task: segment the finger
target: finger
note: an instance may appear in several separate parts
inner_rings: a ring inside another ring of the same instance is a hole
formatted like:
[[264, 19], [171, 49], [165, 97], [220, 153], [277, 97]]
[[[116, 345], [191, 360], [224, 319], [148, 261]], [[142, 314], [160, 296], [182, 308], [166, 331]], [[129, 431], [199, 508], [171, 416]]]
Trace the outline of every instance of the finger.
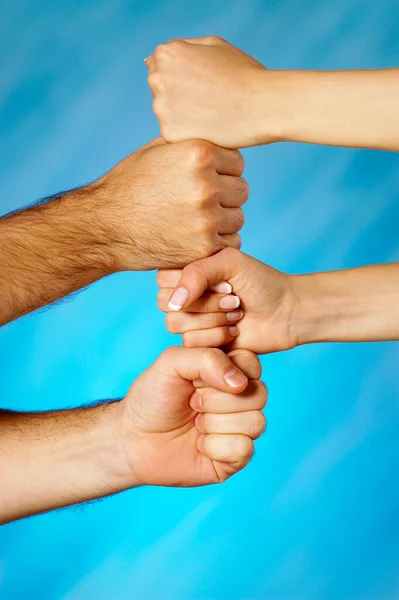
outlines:
[[233, 234], [220, 235], [220, 239], [222, 244], [224, 244], [225, 248], [233, 248], [237, 250], [240, 250], [242, 243], [241, 236], [237, 233]]
[[148, 69], [148, 74], [150, 74], [154, 72], [156, 68], [156, 64], [155, 57], [154, 55], [149, 55], [151, 56], [145, 58], [143, 62], [145, 62], [144, 63]]
[[227, 354], [230, 359], [249, 379], [259, 380], [262, 374], [262, 368], [261, 363], [258, 357], [252, 352], [248, 350], [244, 349], [237, 349], [232, 351]]
[[267, 403], [268, 396], [267, 389], [264, 383], [258, 380], [250, 380], [246, 389], [240, 394], [234, 395], [207, 387], [197, 387], [197, 389], [192, 395], [190, 399], [190, 404], [193, 409], [200, 413], [204, 413], [221, 414], [263, 410]]
[[186, 348], [218, 348], [227, 344], [239, 335], [239, 328], [233, 325], [233, 326], [218, 327], [211, 329], [194, 331], [190, 331], [183, 333], [183, 343]]
[[219, 175], [219, 184], [222, 191], [223, 192], [221, 196], [220, 203], [223, 207], [236, 208], [240, 207], [248, 200], [249, 194], [249, 186], [245, 179], [228, 175]]
[[157, 277], [156, 279], [157, 285], [161, 288], [174, 288], [179, 281], [182, 273], [182, 269], [159, 269], [157, 273]]
[[192, 44], [201, 45], [219, 45], [223, 43], [226, 44], [230, 45], [230, 44], [221, 38], [217, 36], [204, 36], [206, 37], [196, 38], [177, 38], [176, 41], [181, 41]]
[[[180, 280], [182, 269], [159, 269], [157, 275], [157, 283], [160, 288], [170, 288], [171, 292]], [[216, 284], [211, 286], [210, 285], [210, 290], [217, 293], [224, 294], [230, 294], [232, 291], [232, 287], [230, 283], [224, 282], [220, 282]]]
[[190, 381], [199, 380], [206, 382], [209, 386], [224, 391], [232, 393], [240, 393], [245, 390], [248, 384], [248, 379], [234, 364], [222, 350], [216, 349], [191, 349], [180, 347], [171, 347], [162, 353], [160, 359], [160, 367], [165, 364], [165, 373], [169, 375], [172, 369], [182, 378]]
[[[250, 381], [255, 380], [259, 380], [262, 374], [262, 368], [258, 357], [252, 352], [245, 349], [239, 348], [226, 353], [234, 364], [247, 376]], [[197, 389], [201, 388], [200, 394], [203, 395], [203, 390], [207, 388], [206, 384], [199, 380], [193, 382]], [[266, 387], [262, 381], [260, 386], [267, 392]], [[261, 406], [249, 407], [252, 408], [264, 408]], [[207, 412], [219, 412], [216, 410], [214, 411], [210, 410]], [[224, 412], [235, 412], [233, 410]], [[241, 396], [246, 393], [245, 391]], [[225, 348], [223, 348], [224, 352]]]
[[240, 434], [224, 435], [226, 434], [211, 434], [200, 436], [197, 442], [197, 446], [200, 452], [212, 460], [236, 464], [238, 468], [243, 468], [250, 460], [254, 451], [254, 445], [253, 441], [250, 437]]
[[[228, 249], [225, 249], [210, 257], [196, 261], [185, 267], [182, 272], [180, 280], [170, 298], [168, 305], [171, 310], [179, 310], [183, 307], [187, 308], [192, 306], [193, 302], [199, 299], [210, 286], [222, 281], [229, 281], [239, 269], [243, 255], [240, 252]], [[233, 236], [238, 236], [238, 234], [221, 236], [221, 240], [225, 243], [231, 242]]]
[[[197, 313], [230, 312], [240, 307], [240, 299], [234, 295], [224, 295], [213, 293], [204, 293], [198, 300], [193, 302], [190, 306], [190, 312]], [[176, 311], [175, 304], [172, 303], [178, 300], [171, 300], [172, 289], [164, 288], [158, 291], [158, 307], [164, 312]]]
[[244, 213], [241, 208], [224, 208], [222, 214], [222, 218], [221, 223], [219, 229], [219, 234], [223, 235], [226, 234], [234, 234], [241, 230], [244, 224], [245, 220]]
[[239, 309], [228, 312], [202, 313], [171, 312], [166, 315], [166, 327], [170, 333], [178, 334], [182, 334], [189, 331], [200, 330], [210, 330], [218, 327], [229, 326], [238, 322], [243, 317], [244, 313], [243, 309]]
[[259, 410], [252, 410], [254, 411], [239, 412], [228, 414], [201, 413], [196, 416], [195, 423], [197, 428], [201, 433], [212, 434], [242, 434], [247, 436], [254, 440], [259, 438], [265, 430], [266, 424], [266, 420], [264, 414]]
[[214, 146], [214, 165], [217, 172], [221, 175], [240, 177], [244, 174], [245, 164], [242, 154], [237, 150], [226, 149], [218, 146]]

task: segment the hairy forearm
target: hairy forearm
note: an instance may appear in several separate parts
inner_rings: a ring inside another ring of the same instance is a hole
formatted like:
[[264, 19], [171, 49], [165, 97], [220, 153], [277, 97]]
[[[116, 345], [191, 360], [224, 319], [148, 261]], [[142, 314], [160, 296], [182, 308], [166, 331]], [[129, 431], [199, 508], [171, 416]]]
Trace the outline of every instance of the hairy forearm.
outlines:
[[118, 418], [119, 402], [81, 409], [46, 413], [16, 413], [4, 411], [0, 412], [0, 524], [27, 516], [109, 495], [134, 486], [135, 482], [127, 463], [118, 429]]
[[0, 325], [19, 317], [38, 308], [49, 304], [111, 273], [115, 269], [110, 250], [111, 244], [106, 231], [95, 216], [96, 208], [102, 200], [98, 182], [86, 187], [71, 191], [47, 203], [41, 204], [18, 213], [3, 217], [0, 221]]
[[399, 150], [399, 68], [386, 70], [342, 71], [260, 71], [258, 75], [260, 94], [256, 99], [259, 114], [262, 110], [260, 143], [265, 143], [272, 138], [282, 141], [293, 141], [328, 145], [395, 150]]
[[399, 264], [387, 264], [340, 271], [292, 276], [293, 287], [296, 299], [296, 308], [293, 321], [297, 344], [320, 342], [347, 342], [399, 340]]

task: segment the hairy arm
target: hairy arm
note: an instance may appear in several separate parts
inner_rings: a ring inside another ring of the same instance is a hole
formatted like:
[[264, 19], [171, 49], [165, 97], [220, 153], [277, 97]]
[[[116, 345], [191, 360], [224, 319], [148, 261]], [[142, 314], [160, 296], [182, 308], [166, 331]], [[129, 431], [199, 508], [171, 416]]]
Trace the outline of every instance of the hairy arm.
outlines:
[[178, 267], [213, 253], [227, 246], [240, 247], [239, 232], [245, 219], [241, 207], [248, 198], [248, 186], [241, 176], [244, 168], [242, 156], [236, 151], [227, 150], [200, 140], [195, 140], [171, 145], [158, 138], [127, 157], [97, 181], [87, 186], [59, 195], [50, 201], [0, 219], [0, 325], [63, 297], [113, 272], [124, 270], [145, 270]]
[[0, 219], [0, 325], [8, 322], [38, 308], [49, 304], [111, 273], [114, 269], [108, 243], [107, 233], [90, 210], [99, 188], [98, 183], [68, 192], [50, 201]]
[[109, 495], [134, 486], [135, 482], [129, 469], [120, 441], [117, 415], [119, 408], [119, 401], [88, 408], [44, 413], [19, 413], [0, 411], [0, 524], [31, 515]]

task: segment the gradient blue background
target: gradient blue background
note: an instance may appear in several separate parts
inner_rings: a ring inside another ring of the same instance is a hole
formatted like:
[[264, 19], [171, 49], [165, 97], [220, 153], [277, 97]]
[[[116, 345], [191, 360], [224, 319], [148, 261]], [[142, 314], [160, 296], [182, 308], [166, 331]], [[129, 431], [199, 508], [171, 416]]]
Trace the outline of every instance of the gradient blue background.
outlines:
[[[0, 530], [0, 595], [1, 599], [58, 600], [290, 600], [397, 599], [399, 595], [399, 416], [398, 347], [394, 344], [314, 345], [263, 359], [264, 378], [270, 388], [267, 434], [257, 444], [256, 457], [246, 470], [222, 486], [193, 490], [139, 489], [81, 508], [73, 508], [7, 525]], [[107, 0], [72, 2], [65, 0], [2, 0], [0, 7], [0, 200], [2, 213], [54, 192], [88, 182], [158, 133], [142, 61], [159, 42], [178, 36], [222, 35], [272, 68], [373, 68], [399, 65], [398, 0], [313, 0], [151, 1]], [[396, 154], [284, 144], [245, 151], [251, 193], [243, 236], [245, 251], [278, 268], [296, 273], [399, 260], [399, 160]], [[103, 280], [69, 301], [6, 326], [0, 332], [0, 403], [5, 408], [29, 410], [71, 407], [99, 399], [123, 395], [134, 378], [154, 360], [164, 347], [180, 341], [165, 332], [163, 315], [156, 310], [155, 273], [125, 273]]]

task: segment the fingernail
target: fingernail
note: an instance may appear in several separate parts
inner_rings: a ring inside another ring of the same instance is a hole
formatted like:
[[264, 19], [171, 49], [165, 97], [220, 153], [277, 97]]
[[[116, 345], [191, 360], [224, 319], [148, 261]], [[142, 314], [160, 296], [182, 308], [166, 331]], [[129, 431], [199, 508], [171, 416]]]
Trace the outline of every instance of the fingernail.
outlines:
[[234, 309], [239, 307], [240, 303], [240, 301], [239, 297], [232, 295], [228, 296], [226, 296], [221, 299], [219, 303], [220, 308], [225, 309]]
[[239, 330], [238, 327], [234, 326], [233, 327], [229, 327], [229, 332], [231, 336], [235, 337], [239, 334]]
[[170, 298], [168, 303], [168, 307], [172, 310], [177, 311], [181, 309], [187, 299], [189, 294], [188, 290], [183, 287], [178, 287], [180, 288], [175, 289]]
[[197, 389], [193, 394], [191, 398], [190, 405], [191, 403], [192, 408], [196, 409], [200, 409], [202, 405], [202, 397], [200, 393], [199, 393]]
[[146, 57], [143, 61], [145, 63], [149, 60], [150, 56]]
[[232, 286], [229, 283], [225, 282], [221, 282], [217, 284], [213, 286], [212, 285], [212, 290], [217, 293], [226, 294], [231, 294], [232, 290]]
[[247, 378], [246, 377], [242, 372], [237, 370], [238, 369], [232, 369], [226, 373], [224, 377], [225, 380], [227, 384], [231, 387], [240, 387], [247, 382]]
[[237, 310], [225, 314], [228, 321], [236, 321], [242, 318], [243, 314], [243, 311], [241, 310]]

